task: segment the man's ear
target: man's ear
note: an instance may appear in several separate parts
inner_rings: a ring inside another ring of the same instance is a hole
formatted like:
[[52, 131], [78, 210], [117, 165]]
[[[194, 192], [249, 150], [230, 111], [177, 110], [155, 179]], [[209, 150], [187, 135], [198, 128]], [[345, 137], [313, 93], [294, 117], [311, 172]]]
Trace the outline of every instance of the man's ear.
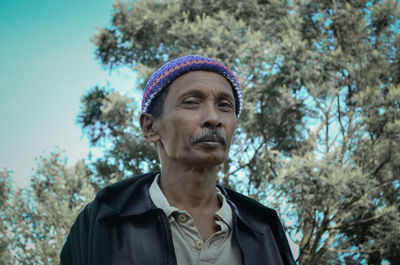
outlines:
[[155, 118], [151, 114], [147, 113], [142, 113], [140, 116], [140, 125], [144, 136], [149, 142], [153, 143], [157, 143], [160, 139], [157, 129], [156, 122]]

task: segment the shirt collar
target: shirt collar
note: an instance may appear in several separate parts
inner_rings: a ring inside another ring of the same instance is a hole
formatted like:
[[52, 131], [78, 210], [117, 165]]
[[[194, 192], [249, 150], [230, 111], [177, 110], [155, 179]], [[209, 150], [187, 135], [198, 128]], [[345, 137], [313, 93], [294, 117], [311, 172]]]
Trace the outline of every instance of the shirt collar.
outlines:
[[[175, 212], [181, 212], [181, 210], [170, 205], [168, 201], [162, 191], [159, 185], [160, 174], [157, 174], [149, 189], [150, 197], [156, 207], [161, 209], [165, 212], [168, 217]], [[216, 188], [217, 197], [222, 206], [217, 210], [216, 215], [219, 219], [225, 223], [231, 228], [232, 226], [232, 210], [227, 201], [225, 197], [221, 192], [219, 188]]]
[[180, 211], [179, 209], [171, 206], [161, 190], [161, 189], [158, 183], [159, 183], [160, 174], [157, 174], [152, 183], [149, 189], [149, 191], [150, 197], [156, 207], [162, 209], [169, 218], [171, 214], [176, 211]]

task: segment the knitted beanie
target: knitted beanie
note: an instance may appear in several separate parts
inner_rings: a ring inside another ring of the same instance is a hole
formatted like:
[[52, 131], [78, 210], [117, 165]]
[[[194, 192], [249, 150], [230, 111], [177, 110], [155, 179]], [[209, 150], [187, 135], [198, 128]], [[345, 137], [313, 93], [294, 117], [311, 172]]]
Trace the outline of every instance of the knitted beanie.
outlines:
[[149, 79], [146, 85], [142, 101], [142, 107], [141, 109], [142, 113], [148, 113], [150, 110], [156, 96], [162, 89], [166, 87], [181, 75], [192, 71], [201, 70], [215, 72], [220, 74], [225, 77], [232, 87], [235, 99], [236, 111], [236, 117], [239, 117], [242, 107], [242, 92], [239, 84], [233, 73], [223, 64], [209, 58], [197, 55], [190, 55], [188, 56], [181, 57], [168, 62], [154, 72]]

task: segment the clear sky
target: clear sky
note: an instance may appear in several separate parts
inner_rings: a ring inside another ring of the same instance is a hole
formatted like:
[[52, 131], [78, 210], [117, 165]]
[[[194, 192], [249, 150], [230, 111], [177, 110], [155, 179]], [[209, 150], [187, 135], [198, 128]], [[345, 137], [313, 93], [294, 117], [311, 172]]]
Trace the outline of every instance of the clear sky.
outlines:
[[70, 0], [66, 1], [42, 0], [0, 0], [0, 143], [0, 167], [8, 167], [14, 171], [14, 179], [17, 185], [24, 187], [28, 186], [32, 170], [36, 166], [35, 157], [55, 151], [56, 146], [65, 151], [71, 163], [87, 156], [89, 149], [88, 141], [83, 135], [80, 128], [75, 122], [79, 109], [80, 98], [87, 90], [96, 85], [107, 85], [124, 93], [134, 88], [134, 73], [129, 69], [122, 69], [112, 72], [105, 70], [94, 57], [94, 46], [89, 40], [96, 32], [96, 27], [103, 27], [110, 24], [113, 0]]

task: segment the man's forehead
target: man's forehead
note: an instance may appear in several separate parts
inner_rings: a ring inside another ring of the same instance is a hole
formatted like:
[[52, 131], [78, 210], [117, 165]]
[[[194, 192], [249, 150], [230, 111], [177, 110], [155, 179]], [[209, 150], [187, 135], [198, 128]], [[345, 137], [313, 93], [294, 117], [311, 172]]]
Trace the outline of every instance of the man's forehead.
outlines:
[[179, 95], [190, 92], [191, 93], [202, 93], [206, 89], [212, 92], [225, 95], [231, 97], [234, 101], [234, 94], [233, 89], [230, 83], [226, 79], [226, 78], [219, 74], [214, 72], [202, 71], [192, 71], [181, 76], [174, 80], [170, 85], [170, 93], [174, 92]]
[[242, 94], [240, 86], [235, 76], [226, 66], [221, 63], [206, 57], [194, 55], [187, 56], [175, 59], [167, 63], [154, 72], [147, 83], [142, 100], [142, 113], [149, 112], [154, 99], [159, 92], [169, 86], [173, 81], [190, 72], [199, 71], [205, 71], [217, 73], [223, 77], [231, 86], [235, 102], [236, 116], [239, 117], [242, 106]]

